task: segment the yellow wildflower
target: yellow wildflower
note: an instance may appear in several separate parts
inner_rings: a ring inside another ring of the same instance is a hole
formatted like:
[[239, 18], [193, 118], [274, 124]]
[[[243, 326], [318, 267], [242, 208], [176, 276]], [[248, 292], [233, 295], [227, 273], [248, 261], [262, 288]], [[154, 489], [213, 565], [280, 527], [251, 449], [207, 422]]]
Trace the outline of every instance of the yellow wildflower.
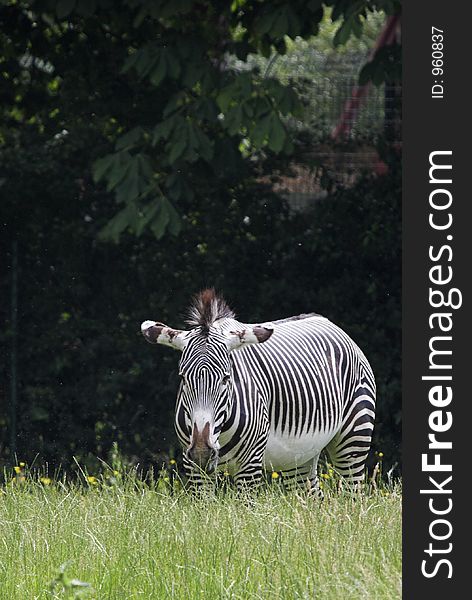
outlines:
[[40, 481], [43, 485], [49, 485], [53, 482], [52, 481], [50, 478], [46, 477], [42, 477], [41, 476]]
[[19, 466], [14, 466], [14, 470], [16, 474], [22, 473], [21, 472], [21, 467]]
[[96, 477], [92, 476], [87, 476], [87, 482], [93, 485], [97, 485], [98, 481]]
[[379, 452], [378, 454], [379, 458], [382, 458], [384, 456], [383, 452]]
[[229, 475], [229, 472], [228, 471], [224, 471], [223, 475], [226, 477], [230, 476]]
[[279, 477], [279, 473], [274, 471], [273, 473], [272, 471], [272, 479], [278, 479]]
[[22, 469], [23, 468], [25, 467], [25, 462], [20, 462], [19, 465]]
[[174, 465], [176, 464], [176, 460], [174, 459], [170, 459], [169, 463], [171, 464], [169, 465]]

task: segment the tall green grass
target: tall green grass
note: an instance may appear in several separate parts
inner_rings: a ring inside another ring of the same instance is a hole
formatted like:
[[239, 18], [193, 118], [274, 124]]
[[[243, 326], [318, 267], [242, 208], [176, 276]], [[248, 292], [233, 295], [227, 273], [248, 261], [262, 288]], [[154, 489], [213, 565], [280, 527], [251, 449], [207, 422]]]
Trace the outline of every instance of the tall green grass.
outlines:
[[[26, 600], [58, 598], [80, 598], [101, 600], [158, 599], [327, 599], [362, 599], [377, 600], [401, 598], [401, 490], [399, 484], [351, 496], [328, 488], [323, 502], [309, 499], [302, 493], [282, 493], [278, 485], [269, 485], [256, 494], [241, 496], [231, 491], [216, 494], [208, 492], [196, 497], [183, 491], [171, 494], [161, 481], [147, 486], [133, 476], [106, 486], [92, 478], [89, 486], [54, 483], [44, 479], [45, 486], [26, 476], [0, 488], [0, 600]], [[89, 583], [91, 587], [81, 587], [79, 581]]]

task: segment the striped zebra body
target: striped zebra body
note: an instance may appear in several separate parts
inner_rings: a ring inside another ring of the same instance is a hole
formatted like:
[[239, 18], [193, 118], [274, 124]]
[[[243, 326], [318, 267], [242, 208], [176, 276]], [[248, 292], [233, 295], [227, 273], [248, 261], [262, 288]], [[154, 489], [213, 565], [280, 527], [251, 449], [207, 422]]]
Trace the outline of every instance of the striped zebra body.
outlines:
[[317, 463], [321, 451], [326, 448], [335, 469], [352, 482], [362, 481], [373, 429], [375, 413], [375, 381], [370, 365], [362, 352], [346, 333], [327, 319], [318, 315], [304, 315], [256, 326], [238, 322], [231, 312], [214, 311], [214, 318], [204, 330], [201, 325], [183, 333], [184, 341], [180, 369], [183, 379], [178, 393], [176, 409], [176, 432], [186, 452], [183, 460], [191, 477], [197, 481], [202, 470], [194, 466], [229, 471], [239, 485], [260, 480], [263, 471], [281, 471], [293, 482], [309, 481], [312, 491], [318, 493]]

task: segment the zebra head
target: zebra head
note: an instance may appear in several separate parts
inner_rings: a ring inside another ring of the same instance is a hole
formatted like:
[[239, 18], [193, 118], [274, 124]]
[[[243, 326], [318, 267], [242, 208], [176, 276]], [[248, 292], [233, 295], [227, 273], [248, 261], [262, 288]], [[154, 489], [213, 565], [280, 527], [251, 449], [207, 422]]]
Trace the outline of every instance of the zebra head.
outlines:
[[182, 352], [179, 364], [179, 372], [181, 380], [176, 406], [181, 407], [185, 424], [179, 436], [187, 440], [186, 456], [189, 460], [208, 472], [214, 471], [218, 462], [219, 442], [219, 434], [232, 409], [234, 381], [230, 353], [246, 345], [264, 342], [272, 335], [273, 330], [259, 325], [244, 325], [235, 320], [235, 316], [223, 299], [215, 294], [214, 289], [201, 291], [195, 298], [189, 312], [189, 330], [176, 330], [156, 321], [144, 321], [141, 326], [142, 333], [147, 341], [154, 344], [164, 344]]

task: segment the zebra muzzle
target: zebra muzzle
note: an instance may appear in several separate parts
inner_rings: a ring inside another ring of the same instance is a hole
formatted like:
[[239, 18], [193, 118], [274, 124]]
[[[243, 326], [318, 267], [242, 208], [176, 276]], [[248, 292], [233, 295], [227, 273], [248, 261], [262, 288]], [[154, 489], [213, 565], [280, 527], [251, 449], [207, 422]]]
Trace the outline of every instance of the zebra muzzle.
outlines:
[[187, 457], [200, 468], [210, 472], [215, 470], [218, 460], [218, 450], [210, 441], [210, 423], [208, 421], [200, 432], [197, 426], [198, 425], [194, 424], [191, 443], [187, 451]]

